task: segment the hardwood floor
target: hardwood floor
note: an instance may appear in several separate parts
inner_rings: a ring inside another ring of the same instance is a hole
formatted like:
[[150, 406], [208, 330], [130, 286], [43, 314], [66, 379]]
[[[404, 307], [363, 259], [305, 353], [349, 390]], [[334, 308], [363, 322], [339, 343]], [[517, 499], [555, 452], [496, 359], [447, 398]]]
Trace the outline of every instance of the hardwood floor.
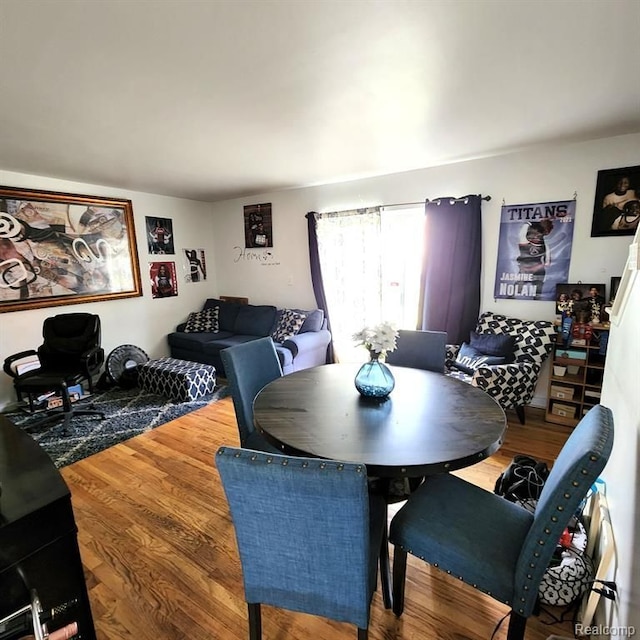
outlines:
[[[65, 468], [61, 472], [70, 487], [98, 640], [212, 640], [245, 640], [248, 636], [247, 614], [243, 594], [241, 573], [232, 524], [213, 459], [215, 450], [222, 444], [239, 444], [232, 401], [225, 399]], [[405, 611], [400, 620], [383, 607], [379, 591], [373, 597], [369, 638], [373, 640], [487, 640], [508, 608], [409, 555]], [[543, 411], [532, 409], [527, 412], [527, 425], [522, 427], [512, 413], [504, 447], [491, 458], [459, 473], [489, 490], [515, 453], [527, 453], [551, 463], [570, 432], [567, 428], [543, 422]], [[263, 640], [356, 638], [354, 626], [263, 606]], [[571, 624], [546, 626], [549, 615], [529, 619], [526, 640], [544, 640], [553, 633], [572, 637]], [[496, 640], [506, 639], [506, 620], [496, 635]]]

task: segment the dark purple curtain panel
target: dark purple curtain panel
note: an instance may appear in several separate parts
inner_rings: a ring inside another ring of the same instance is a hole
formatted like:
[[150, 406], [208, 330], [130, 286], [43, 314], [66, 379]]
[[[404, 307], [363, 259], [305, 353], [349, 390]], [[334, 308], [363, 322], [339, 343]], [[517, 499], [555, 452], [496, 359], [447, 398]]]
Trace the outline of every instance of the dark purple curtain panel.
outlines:
[[[319, 257], [317, 231], [316, 212], [310, 212], [306, 214], [307, 222], [309, 251], [310, 265], [312, 284], [316, 301], [318, 308], [323, 310], [327, 321], [327, 328], [331, 332], [331, 322], [329, 316]], [[331, 341], [328, 346], [327, 351], [327, 363], [334, 363], [334, 357], [333, 342]]]
[[449, 344], [458, 344], [469, 340], [469, 334], [476, 326], [480, 308], [481, 248], [481, 196], [471, 195], [460, 198], [441, 198], [427, 202], [425, 209], [425, 250], [422, 276], [421, 329], [428, 330], [447, 331]]

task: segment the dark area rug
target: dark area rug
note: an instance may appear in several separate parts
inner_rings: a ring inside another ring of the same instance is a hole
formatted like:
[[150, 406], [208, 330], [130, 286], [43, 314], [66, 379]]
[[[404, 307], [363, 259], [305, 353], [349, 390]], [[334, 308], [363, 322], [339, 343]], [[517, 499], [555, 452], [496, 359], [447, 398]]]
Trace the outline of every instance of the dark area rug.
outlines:
[[[109, 447], [145, 432], [223, 398], [228, 395], [228, 386], [217, 386], [213, 393], [193, 401], [180, 403], [175, 403], [165, 397], [149, 393], [137, 388], [128, 390], [114, 389], [94, 395], [77, 403], [76, 407], [91, 405], [106, 415], [104, 420], [90, 416], [78, 416], [73, 418], [65, 434], [62, 428], [63, 419], [56, 423], [43, 426], [41, 430], [28, 431], [31, 435], [51, 457], [56, 467], [60, 468], [99, 452]], [[42, 413], [32, 417], [19, 410], [3, 414], [13, 423], [27, 430], [29, 425], [43, 418]]]

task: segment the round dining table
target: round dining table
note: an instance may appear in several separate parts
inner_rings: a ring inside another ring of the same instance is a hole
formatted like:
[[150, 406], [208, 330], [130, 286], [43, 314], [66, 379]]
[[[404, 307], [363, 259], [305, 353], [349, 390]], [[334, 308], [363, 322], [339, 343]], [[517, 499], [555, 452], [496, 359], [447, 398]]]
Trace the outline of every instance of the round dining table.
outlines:
[[507, 423], [505, 413], [498, 403], [482, 390], [464, 382], [437, 372], [388, 365], [396, 380], [395, 388], [387, 398], [381, 401], [362, 397], [355, 388], [354, 379], [360, 365], [341, 363], [320, 366], [295, 372], [272, 381], [260, 391], [254, 401], [254, 419], [256, 427], [270, 443], [286, 454], [325, 458], [365, 464], [369, 475], [388, 478], [417, 477], [456, 470], [475, 464], [498, 450], [503, 441]]

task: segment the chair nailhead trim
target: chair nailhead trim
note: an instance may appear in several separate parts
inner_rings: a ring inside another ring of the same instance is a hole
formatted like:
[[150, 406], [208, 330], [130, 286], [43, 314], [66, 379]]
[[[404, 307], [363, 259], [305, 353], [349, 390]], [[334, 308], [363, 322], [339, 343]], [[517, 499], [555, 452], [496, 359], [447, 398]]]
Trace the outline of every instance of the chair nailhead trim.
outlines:
[[529, 590], [529, 586], [528, 585], [524, 585], [523, 588], [523, 590], [527, 591]]
[[582, 469], [581, 472], [583, 475], [587, 475], [587, 473], [588, 473], [586, 469]]
[[564, 509], [565, 508], [561, 505], [558, 505], [557, 508], [557, 510], [562, 512]]
[[558, 521], [558, 520], [557, 516], [553, 515], [555, 516], [551, 516], [552, 523], [553, 521], [554, 523]]
[[273, 462], [273, 458], [269, 457], [270, 458], [267, 458], [266, 462], [269, 464]]
[[240, 457], [240, 453], [238, 452], [237, 451], [234, 455], [235, 458], [239, 458]]
[[535, 566], [535, 563], [531, 563], [529, 564], [530, 568], [535, 568], [536, 564]]
[[575, 487], [578, 487], [579, 485], [580, 484], [576, 481], [572, 481], [572, 485]]
[[590, 457], [590, 461], [594, 462], [597, 461], [598, 457], [594, 455], [591, 455]]
[[282, 461], [282, 465], [285, 466], [287, 466], [289, 462], [288, 459], [286, 459]]
[[344, 465], [342, 464], [338, 464], [337, 469], [339, 471], [343, 471], [344, 469]]
[[527, 574], [526, 578], [530, 580], [532, 579], [532, 575], [531, 574]]
[[540, 553], [538, 552], [534, 552], [534, 557], [540, 557]]
[[547, 526], [544, 530], [544, 531], [546, 534], [550, 534], [550, 530]]
[[572, 496], [570, 494], [565, 492], [564, 494], [564, 498], [567, 499], [568, 499]]
[[303, 462], [302, 466], [303, 468], [307, 468], [309, 466], [308, 463], [309, 462], [304, 461], [306, 462]]
[[545, 542], [544, 540], [539, 540], [538, 543], [539, 545], [544, 546]]

